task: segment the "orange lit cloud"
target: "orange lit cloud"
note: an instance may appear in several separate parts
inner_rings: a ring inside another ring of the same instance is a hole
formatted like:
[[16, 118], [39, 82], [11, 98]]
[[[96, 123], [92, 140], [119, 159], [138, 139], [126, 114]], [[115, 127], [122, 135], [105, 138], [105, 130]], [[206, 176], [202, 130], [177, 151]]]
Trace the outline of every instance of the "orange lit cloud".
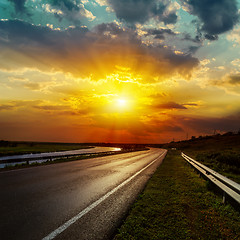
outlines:
[[[218, 27], [216, 21], [212, 25], [203, 18], [205, 4], [199, 3], [199, 9], [189, 13], [199, 18], [202, 28], [196, 34], [195, 27], [191, 32], [179, 23], [175, 25], [176, 21], [185, 21], [187, 16], [179, 14], [185, 10], [167, 0], [163, 5], [162, 14], [157, 15], [150, 6], [156, 7], [156, 1], [144, 1], [144, 5], [135, 6], [141, 11], [132, 16], [136, 9], [130, 9], [126, 12], [126, 6], [118, 1], [106, 0], [104, 4], [108, 4], [116, 14], [112, 20], [114, 13], [106, 13], [110, 20], [103, 21], [86, 12], [85, 5], [76, 6], [76, 2], [71, 1], [74, 7], [72, 16], [71, 7], [65, 3], [38, 7], [51, 19], [54, 12], [58, 15], [56, 19], [49, 23], [41, 25], [31, 21], [26, 19], [0, 20], [0, 131], [2, 139], [13, 140], [85, 142], [145, 142], [156, 143], [184, 139], [188, 136], [210, 134], [215, 130], [221, 132], [239, 129], [240, 100], [239, 59], [232, 57], [228, 64], [223, 61], [226, 55], [218, 57], [211, 53], [219, 35], [234, 27], [235, 23], [218, 33], [211, 31]], [[33, 12], [32, 7], [33, 1], [24, 1], [20, 4], [14, 0], [13, 11]], [[79, 21], [77, 13], [81, 15], [81, 19], [91, 18], [91, 23], [86, 27]], [[100, 2], [84, 1], [88, 7]], [[196, 27], [196, 23], [188, 18], [189, 26]], [[219, 44], [219, 52], [223, 50], [223, 45]], [[229, 2], [223, 1], [228, 6]], [[210, 41], [204, 42], [206, 38]]]
[[116, 66], [120, 66], [130, 69], [133, 74], [137, 74], [141, 76], [141, 82], [145, 82], [159, 81], [176, 73], [178, 73], [186, 77], [191, 75], [191, 71], [198, 65], [198, 60], [189, 54], [179, 55], [169, 48], [164, 47], [164, 45], [148, 46], [141, 42], [134, 30], [120, 27], [114, 23], [97, 25], [92, 32], [85, 28], [70, 28], [64, 31], [53, 30], [49, 28], [36, 26], [20, 21], [8, 21], [0, 22], [0, 28], [8, 37], [8, 41], [4, 42], [5, 62], [0, 62], [0, 68], [4, 69], [23, 68], [21, 67], [37, 68], [43, 71], [49, 70], [60, 71], [71, 74], [76, 77], [89, 77], [94, 80], [103, 79], [119, 70]]

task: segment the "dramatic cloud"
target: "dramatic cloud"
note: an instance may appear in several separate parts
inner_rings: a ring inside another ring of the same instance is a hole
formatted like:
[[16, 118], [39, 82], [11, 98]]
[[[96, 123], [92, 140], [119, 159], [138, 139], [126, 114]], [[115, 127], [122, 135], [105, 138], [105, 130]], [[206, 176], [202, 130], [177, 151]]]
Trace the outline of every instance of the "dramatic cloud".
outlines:
[[183, 117], [185, 116], [179, 117], [175, 117], [175, 119], [179, 124], [183, 126], [184, 129], [190, 129], [199, 133], [206, 134], [211, 134], [216, 130], [217, 130], [221, 132], [236, 131], [239, 129], [240, 115], [240, 114], [237, 114], [229, 116], [216, 118], [218, 117]]
[[16, 106], [5, 104], [0, 104], [0, 111], [7, 110], [13, 110], [15, 107]]
[[[10, 49], [16, 54], [23, 56], [22, 60], [12, 63], [15, 67], [22, 64], [25, 66], [43, 69], [54, 69], [59, 71], [68, 72], [75, 76], [82, 77], [87, 77], [91, 76], [95, 79], [105, 78], [108, 75], [116, 71], [116, 66], [125, 66], [131, 69], [132, 72], [143, 76], [142, 81], [152, 81], [149, 77], [158, 79], [178, 73], [186, 77], [190, 77], [192, 69], [198, 65], [198, 60], [189, 54], [184, 54], [178, 55], [172, 50], [161, 45], [155, 46], [144, 45], [134, 30], [126, 28], [123, 29], [114, 23], [97, 25], [91, 32], [86, 28], [70, 28], [64, 31], [53, 30], [47, 27], [36, 26], [21, 21], [13, 20], [11, 21], [0, 21], [0, 30], [6, 38], [6, 41], [0, 40], [1, 45], [5, 50]], [[13, 62], [12, 57], [8, 62]], [[0, 64], [4, 65], [6, 64], [0, 61]]]
[[239, 20], [239, 0], [61, 0], [5, 0], [0, 2], [0, 111], [1, 127], [0, 132], [3, 139], [15, 140], [66, 141], [88, 142], [99, 141], [146, 142], [163, 142], [175, 140], [186, 139], [186, 135], [196, 135], [211, 134], [216, 129], [220, 132], [237, 130], [239, 126], [240, 61], [239, 56], [240, 29], [236, 26]]
[[148, 136], [152, 134], [155, 134], [171, 132], [183, 132], [183, 130], [177, 123], [169, 121], [161, 121], [156, 119], [151, 121], [152, 122], [142, 122], [138, 116], [133, 116], [129, 118], [129, 116], [115, 116], [117, 117], [111, 116], [106, 117], [102, 116], [95, 116], [94, 118], [94, 122], [93, 126], [116, 131], [117, 130], [122, 130], [126, 131], [131, 134], [140, 136], [145, 137], [143, 136]]
[[190, 34], [186, 33], [184, 33], [184, 37], [181, 39], [184, 41], [190, 41], [194, 43], [201, 43], [201, 39], [197, 36], [194, 38], [192, 38]]
[[187, 109], [185, 106], [178, 104], [174, 102], [170, 102], [166, 103], [160, 104], [154, 107], [157, 107], [155, 108], [164, 109]]
[[166, 24], [176, 23], [177, 19], [177, 15], [176, 14], [175, 9], [169, 10], [169, 7], [171, 2], [168, 0], [163, 1], [149, 0], [108, 0], [108, 1], [110, 5], [114, 10], [116, 14], [116, 15], [119, 19], [124, 20], [129, 23], [143, 23], [147, 21], [152, 18], [155, 18], [160, 21], [165, 23]]
[[195, 54], [197, 51], [201, 46], [189, 46], [188, 48], [188, 52], [191, 54]]
[[81, 0], [64, 0], [60, 1], [56, 0], [50, 0], [44, 5], [43, 6], [45, 7], [45, 11], [53, 13], [61, 22], [63, 19], [67, 19], [77, 25], [81, 24], [81, 19], [85, 17], [91, 19], [89, 20], [93, 20], [95, 17], [91, 12], [86, 9], [85, 8]]
[[211, 41], [213, 41], [218, 40], [218, 36], [216, 35], [205, 34], [205, 38]]
[[237, 75], [230, 75], [229, 77], [229, 81], [228, 82], [233, 85], [240, 85], [240, 74], [235, 74]]
[[188, 5], [190, 13], [197, 16], [200, 20], [202, 24], [201, 27], [201, 31], [204, 31], [206, 33], [205, 37], [210, 40], [217, 40], [217, 35], [225, 32], [231, 30], [235, 26], [239, 19], [239, 15], [236, 0], [200, 0], [202, 1], [196, 0], [181, 0]]
[[25, 11], [26, 10], [25, 5], [26, 0], [7, 0], [13, 3], [15, 8], [16, 13], [17, 12], [21, 12], [21, 13]]
[[179, 124], [174, 122], [174, 121], [169, 120], [163, 121], [154, 119], [156, 120], [151, 121], [153, 122], [147, 124], [146, 127], [147, 131], [152, 133], [156, 133], [173, 132], [183, 132], [184, 130], [179, 125]]
[[35, 108], [48, 111], [60, 111], [65, 110], [69, 108], [69, 106], [64, 106], [48, 105], [37, 105], [33, 107]]
[[158, 29], [147, 29], [144, 31], [148, 32], [144, 35], [146, 36], [150, 35], [154, 36], [155, 39], [165, 39], [165, 36], [164, 35], [166, 34], [175, 36], [177, 34], [175, 33], [170, 29], [166, 29], [160, 28]]
[[67, 0], [60, 0], [62, 1], [56, 0], [50, 0], [49, 2], [51, 5], [61, 7], [62, 9], [66, 9], [70, 11], [76, 10], [78, 11], [80, 9], [78, 5], [79, 4], [82, 2], [78, 0], [77, 1]]

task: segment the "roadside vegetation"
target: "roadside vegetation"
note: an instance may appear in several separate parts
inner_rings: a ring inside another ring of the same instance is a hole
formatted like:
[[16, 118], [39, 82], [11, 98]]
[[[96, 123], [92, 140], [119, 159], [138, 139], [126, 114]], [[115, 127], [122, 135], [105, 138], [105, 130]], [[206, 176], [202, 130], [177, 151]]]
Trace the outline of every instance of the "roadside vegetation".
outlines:
[[[240, 152], [237, 152], [229, 150], [227, 151], [207, 151], [200, 153], [195, 154], [195, 159], [200, 162], [212, 169], [222, 174], [236, 182], [240, 184]], [[193, 152], [192, 155], [194, 154]]]
[[222, 204], [222, 196], [216, 194], [210, 189], [211, 185], [197, 174], [193, 168], [180, 156], [180, 151], [169, 150], [167, 155], [163, 162], [149, 181], [145, 189], [130, 210], [128, 216], [114, 238], [114, 240], [127, 239], [149, 239], [153, 240], [168, 239], [229, 239], [240, 239], [240, 212], [228, 204]]
[[18, 155], [23, 154], [37, 153], [48, 152], [64, 151], [91, 148], [89, 145], [82, 144], [68, 143], [54, 143], [48, 142], [50, 143], [32, 142], [19, 142], [7, 141], [1, 140], [0, 143], [0, 156]]
[[180, 150], [191, 157], [223, 175], [227, 177], [240, 184], [240, 134], [234, 134], [230, 132], [221, 135], [220, 134], [204, 137], [200, 136], [197, 138], [193, 136], [190, 140], [176, 142], [172, 142], [164, 145], [163, 147], [170, 149], [175, 148]]

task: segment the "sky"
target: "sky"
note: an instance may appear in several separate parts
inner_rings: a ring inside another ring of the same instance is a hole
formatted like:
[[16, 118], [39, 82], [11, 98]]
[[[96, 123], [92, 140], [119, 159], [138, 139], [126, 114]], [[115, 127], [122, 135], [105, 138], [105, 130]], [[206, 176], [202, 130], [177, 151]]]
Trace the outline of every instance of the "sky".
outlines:
[[192, 136], [201, 136], [240, 130], [240, 0], [81, 0], [0, 0], [0, 140], [72, 142], [114, 142], [137, 143], [161, 143], [188, 139]]

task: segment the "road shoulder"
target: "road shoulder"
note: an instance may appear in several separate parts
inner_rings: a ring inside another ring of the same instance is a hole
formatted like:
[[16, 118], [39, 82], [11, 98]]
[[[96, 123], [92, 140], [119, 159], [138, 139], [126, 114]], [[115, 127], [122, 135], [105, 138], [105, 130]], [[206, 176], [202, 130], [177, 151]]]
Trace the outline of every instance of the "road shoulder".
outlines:
[[182, 159], [177, 151], [170, 151], [162, 164], [150, 180], [147, 185], [144, 191], [138, 198], [134, 204], [127, 217], [114, 239], [206, 239], [240, 239], [240, 231], [239, 227], [240, 221], [240, 213], [236, 211], [233, 207], [228, 204], [224, 205], [220, 202], [223, 200], [209, 189], [209, 185], [204, 179], [200, 178], [196, 172]]

